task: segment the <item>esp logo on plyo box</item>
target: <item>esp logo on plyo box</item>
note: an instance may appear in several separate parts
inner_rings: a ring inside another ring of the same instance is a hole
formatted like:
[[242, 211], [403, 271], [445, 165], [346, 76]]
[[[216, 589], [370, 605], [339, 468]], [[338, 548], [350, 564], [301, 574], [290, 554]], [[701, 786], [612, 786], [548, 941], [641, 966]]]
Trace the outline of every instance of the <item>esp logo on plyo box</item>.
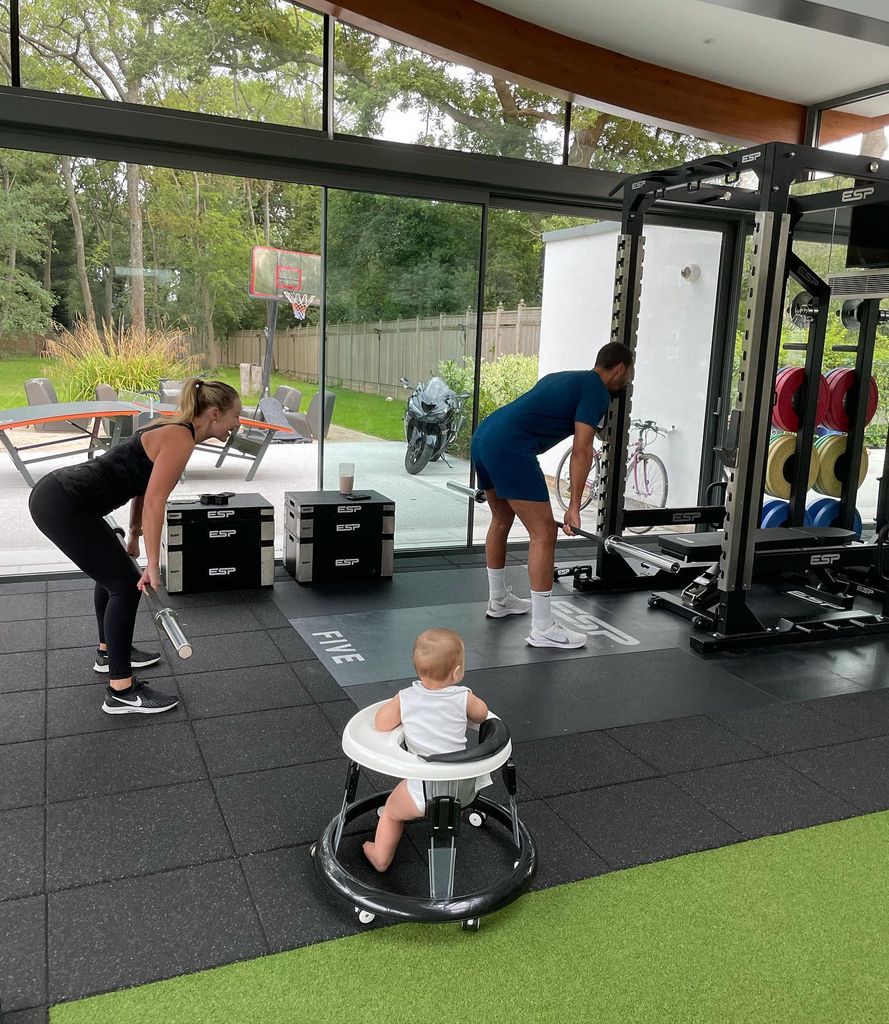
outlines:
[[344, 505], [342, 506], [337, 506], [337, 514], [345, 514], [357, 512], [361, 511], [361, 505]]
[[207, 517], [212, 519], [229, 518], [235, 514], [234, 510], [231, 509], [227, 510], [212, 510], [207, 512]]
[[215, 539], [218, 538], [224, 539], [236, 535], [236, 529], [223, 529], [221, 530], [210, 530], [208, 536]]
[[344, 558], [342, 559], [336, 559], [334, 564], [338, 567], [346, 567], [356, 565], [360, 562], [358, 558]]
[[216, 567], [208, 569], [208, 574], [211, 576], [227, 576], [236, 572], [236, 567]]
[[336, 532], [352, 532], [356, 531], [360, 529], [360, 523], [348, 523], [344, 524], [336, 524]]

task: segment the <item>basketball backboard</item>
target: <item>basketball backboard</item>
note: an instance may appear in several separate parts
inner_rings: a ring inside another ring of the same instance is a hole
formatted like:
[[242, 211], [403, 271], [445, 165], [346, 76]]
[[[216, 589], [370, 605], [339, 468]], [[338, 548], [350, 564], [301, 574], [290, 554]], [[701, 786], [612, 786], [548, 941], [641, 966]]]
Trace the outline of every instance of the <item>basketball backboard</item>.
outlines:
[[321, 257], [317, 254], [279, 249], [268, 246], [257, 245], [252, 248], [248, 292], [252, 298], [288, 301], [283, 294], [285, 290], [311, 294], [315, 297], [313, 305], [320, 305], [321, 289]]

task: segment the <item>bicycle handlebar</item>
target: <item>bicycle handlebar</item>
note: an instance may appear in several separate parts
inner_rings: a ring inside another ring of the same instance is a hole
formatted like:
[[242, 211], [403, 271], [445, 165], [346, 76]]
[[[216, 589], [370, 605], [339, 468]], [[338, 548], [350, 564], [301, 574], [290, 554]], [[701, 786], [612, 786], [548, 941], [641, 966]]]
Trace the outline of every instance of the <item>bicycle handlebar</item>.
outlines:
[[675, 424], [668, 427], [659, 427], [655, 421], [651, 420], [631, 419], [629, 424], [632, 429], [638, 429], [641, 433], [647, 430], [654, 431], [654, 432], [665, 436], [676, 429]]

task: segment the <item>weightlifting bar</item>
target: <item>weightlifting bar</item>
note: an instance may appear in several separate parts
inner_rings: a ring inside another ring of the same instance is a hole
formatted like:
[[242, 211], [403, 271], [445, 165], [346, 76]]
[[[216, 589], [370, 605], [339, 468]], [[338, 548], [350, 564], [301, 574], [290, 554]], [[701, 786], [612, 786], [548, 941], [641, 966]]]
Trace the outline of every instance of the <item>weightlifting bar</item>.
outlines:
[[[612, 553], [638, 560], [645, 566], [663, 570], [673, 574], [680, 573], [680, 565], [677, 561], [625, 542], [619, 536], [610, 536], [605, 539], [604, 545], [606, 552]], [[454, 491], [483, 504], [486, 500], [484, 490], [477, 490], [454, 481], [448, 481], [446, 486]], [[591, 541], [598, 542], [601, 538], [597, 535], [572, 526], [572, 532]], [[557, 523], [558, 527], [563, 527], [565, 523]]]
[[[181, 626], [177, 614], [173, 609], [161, 606], [154, 616], [155, 622], [164, 632], [180, 658], [184, 660], [192, 657], [193, 649]], [[125, 531], [115, 523], [111, 517], [105, 517], [108, 524], [116, 535], [120, 538], [121, 544], [125, 546]], [[149, 585], [144, 592], [149, 605], [153, 604], [149, 593], [151, 589]], [[140, 570], [141, 576], [141, 569], [133, 558], [134, 563]]]

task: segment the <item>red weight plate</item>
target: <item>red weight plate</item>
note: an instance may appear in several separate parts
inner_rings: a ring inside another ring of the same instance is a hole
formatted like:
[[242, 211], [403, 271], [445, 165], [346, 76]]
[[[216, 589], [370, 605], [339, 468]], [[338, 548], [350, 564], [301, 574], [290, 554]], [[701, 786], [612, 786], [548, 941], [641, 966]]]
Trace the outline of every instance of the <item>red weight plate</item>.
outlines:
[[772, 413], [772, 422], [782, 430], [795, 432], [798, 428], [799, 419], [794, 406], [794, 397], [804, 382], [805, 376], [804, 370], [799, 367], [791, 367], [784, 370], [777, 375], [775, 392], [776, 396], [775, 404]]
[[845, 407], [845, 401], [847, 393], [854, 383], [855, 371], [850, 368], [841, 368], [830, 374], [828, 378], [829, 406], [825, 417], [825, 424], [835, 430], [847, 431], [849, 426], [849, 420]]

